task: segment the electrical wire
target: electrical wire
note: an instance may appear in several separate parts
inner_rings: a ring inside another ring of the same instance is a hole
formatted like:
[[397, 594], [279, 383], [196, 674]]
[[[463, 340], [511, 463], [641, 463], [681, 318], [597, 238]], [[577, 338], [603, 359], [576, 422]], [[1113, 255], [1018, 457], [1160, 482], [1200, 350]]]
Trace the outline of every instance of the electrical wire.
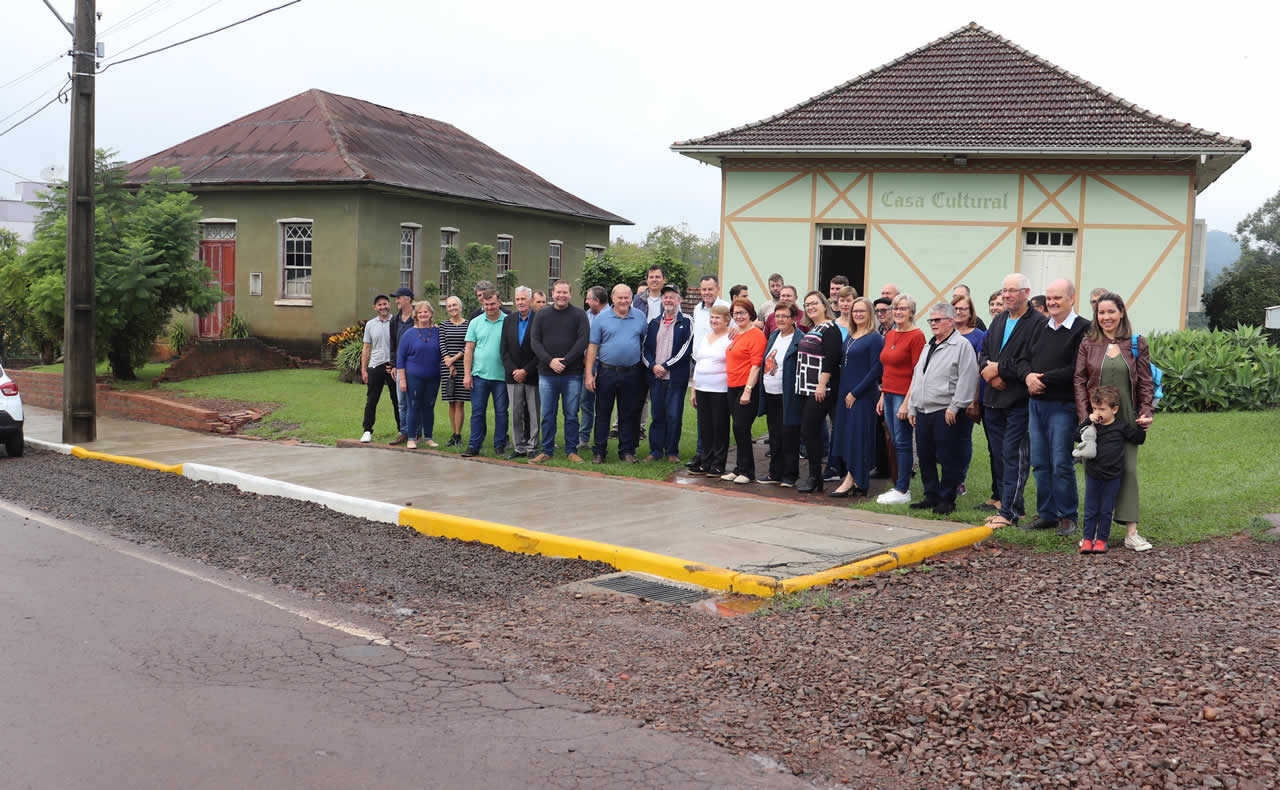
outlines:
[[279, 10], [298, 3], [303, 0], [290, 0], [290, 1], [224, 26], [138, 55], [110, 62], [101, 68], [98, 73], [102, 73], [113, 66], [133, 61], [174, 48], [179, 46], [237, 26]]
[[33, 99], [0, 118], [0, 124], [38, 102], [48, 94], [51, 89], [60, 92], [63, 87], [71, 81], [64, 77], [59, 83], [43, 91]]
[[29, 178], [20, 174], [2, 167], [0, 167], [0, 172], [2, 172], [12, 176], [22, 181], [33, 182], [37, 182], [37, 179]]
[[60, 90], [59, 93], [43, 105], [30, 114], [20, 120], [9, 127], [0, 132], [0, 138], [7, 134], [33, 118], [51, 105], [61, 100], [63, 94]]
[[114, 56], [118, 59], [121, 55], [134, 49], [179, 25], [210, 9], [214, 6], [220, 4], [224, 0], [214, 0], [212, 2], [189, 15], [175, 22], [121, 50]]
[[7, 88], [20, 83], [51, 66], [63, 57], [63, 54], [59, 54], [51, 59], [37, 66], [33, 69], [8, 81], [0, 85], [0, 90]]
[[97, 33], [101, 35], [112, 32], [117, 32], [142, 21], [160, 11], [166, 5], [171, 4], [175, 0], [151, 0], [153, 1], [128, 15]]

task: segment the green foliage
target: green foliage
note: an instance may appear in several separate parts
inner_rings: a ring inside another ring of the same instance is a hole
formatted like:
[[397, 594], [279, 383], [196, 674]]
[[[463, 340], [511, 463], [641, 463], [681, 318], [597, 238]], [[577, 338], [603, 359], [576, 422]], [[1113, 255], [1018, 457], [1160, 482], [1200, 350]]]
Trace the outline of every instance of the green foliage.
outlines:
[[[1242, 245], [1239, 260], [1216, 279], [1213, 286], [1202, 298], [1211, 329], [1232, 329], [1246, 325], [1259, 325], [1263, 322], [1266, 308], [1280, 303], [1280, 191], [1237, 225], [1235, 239]], [[1271, 343], [1280, 345], [1280, 330], [1266, 330]]]
[[662, 266], [668, 283], [672, 283], [683, 290], [688, 276], [688, 270], [684, 263], [673, 259], [664, 251], [637, 257], [630, 249], [615, 250], [612, 246], [598, 257], [589, 257], [584, 263], [581, 291], [583, 293], [592, 286], [599, 285], [610, 291], [617, 283], [624, 283], [634, 290], [646, 284], [648, 267], [655, 264]]
[[224, 324], [220, 334], [223, 339], [241, 339], [250, 337], [250, 330], [246, 321], [237, 313], [233, 312]]
[[441, 290], [439, 284], [432, 280], [427, 280], [422, 287], [422, 299], [429, 302], [434, 306], [437, 305], [441, 297]]
[[487, 279], [488, 272], [492, 271], [495, 264], [494, 246], [470, 242], [461, 254], [456, 248], [446, 248], [444, 263], [447, 271], [448, 289], [447, 293], [458, 297], [462, 301], [464, 317], [481, 308], [475, 296], [475, 284], [482, 279]]
[[779, 615], [804, 610], [838, 608], [844, 605], [844, 601], [834, 596], [827, 587], [815, 587], [802, 590], [798, 592], [778, 595], [771, 598], [760, 608], [752, 614], [759, 616]]
[[718, 268], [719, 240], [715, 233], [703, 239], [690, 231], [687, 223], [676, 226], [658, 226], [649, 232], [643, 244], [636, 244], [619, 238], [597, 259], [589, 257], [584, 264], [584, 274], [580, 284], [582, 293], [594, 285], [601, 285], [608, 290], [618, 283], [625, 283], [634, 289], [644, 284], [649, 266], [656, 264], [662, 266], [668, 283], [674, 284], [683, 291], [688, 285], [697, 283], [704, 273], [716, 274]]
[[[152, 170], [150, 181], [135, 193], [123, 188], [125, 170], [108, 152], [99, 150], [96, 159], [95, 263], [96, 337], [98, 357], [108, 359], [116, 379], [133, 380], [135, 367], [145, 362], [154, 339], [162, 333], [176, 309], [206, 315], [223, 297], [221, 290], [207, 284], [208, 270], [196, 257], [199, 213], [194, 196], [174, 184], [181, 176], [175, 168]], [[19, 309], [41, 337], [62, 342], [67, 232], [66, 184], [57, 184], [49, 195], [49, 207], [39, 218], [34, 239], [20, 260], [27, 290]]]
[[349, 376], [353, 374], [358, 379], [361, 365], [363, 343], [358, 339], [347, 342], [339, 348], [335, 361], [335, 368], [339, 371], [340, 375], [345, 373]]
[[1165, 370], [1163, 386], [1165, 397], [1160, 404], [1160, 411], [1191, 412], [1264, 409], [1280, 404], [1280, 348], [1268, 343], [1262, 331], [1255, 326], [1242, 326], [1232, 331], [1187, 330], [1153, 335], [1148, 338], [1152, 362]]
[[516, 270], [511, 269], [498, 275], [496, 279], [496, 283], [500, 297], [504, 302], [508, 302], [512, 301], [514, 292], [519, 283], [519, 275]]
[[193, 340], [185, 322], [181, 321], [174, 321], [169, 327], [167, 338], [170, 349], [175, 354], [180, 354]]

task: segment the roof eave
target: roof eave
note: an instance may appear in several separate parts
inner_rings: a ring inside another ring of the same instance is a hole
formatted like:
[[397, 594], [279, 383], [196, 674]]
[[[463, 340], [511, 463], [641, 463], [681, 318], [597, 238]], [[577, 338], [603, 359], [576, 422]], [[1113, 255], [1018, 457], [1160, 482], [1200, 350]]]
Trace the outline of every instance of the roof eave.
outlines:
[[805, 156], [838, 155], [842, 156], [861, 155], [876, 157], [896, 156], [945, 155], [1035, 157], [1056, 156], [1071, 158], [1088, 157], [1119, 157], [1229, 155], [1242, 156], [1250, 150], [1248, 142], [1239, 146], [1181, 146], [1159, 147], [1146, 146], [1128, 147], [1012, 147], [952, 146], [878, 146], [856, 145], [845, 146], [817, 145], [810, 146], [796, 145], [765, 146], [759, 145], [672, 145], [669, 150], [698, 159], [698, 154], [720, 158], [733, 155], [752, 156], [791, 154]]

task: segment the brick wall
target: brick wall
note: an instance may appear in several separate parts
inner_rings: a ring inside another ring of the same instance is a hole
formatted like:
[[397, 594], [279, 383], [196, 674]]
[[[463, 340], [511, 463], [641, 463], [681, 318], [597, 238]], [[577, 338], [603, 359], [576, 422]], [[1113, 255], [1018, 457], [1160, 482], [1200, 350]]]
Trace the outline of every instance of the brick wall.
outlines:
[[190, 344], [156, 380], [156, 382], [181, 380], [219, 374], [273, 370], [299, 367], [299, 360], [275, 348], [270, 347], [256, 337], [237, 339], [201, 340]]
[[[97, 408], [100, 415], [154, 423], [203, 432], [225, 432], [219, 427], [224, 425], [217, 412], [194, 407], [146, 394], [111, 390], [108, 383], [98, 383], [97, 388]], [[61, 410], [63, 406], [63, 373], [6, 370], [17, 384], [25, 405]]]

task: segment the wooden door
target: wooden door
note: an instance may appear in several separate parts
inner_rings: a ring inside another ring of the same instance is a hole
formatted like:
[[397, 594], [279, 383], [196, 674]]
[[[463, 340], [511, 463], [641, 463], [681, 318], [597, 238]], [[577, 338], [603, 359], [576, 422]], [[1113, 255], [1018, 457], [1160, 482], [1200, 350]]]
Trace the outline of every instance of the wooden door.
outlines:
[[199, 319], [199, 336], [206, 338], [218, 338], [224, 326], [234, 311], [235, 303], [235, 240], [215, 240], [205, 239], [200, 242], [199, 257], [210, 270], [209, 283], [221, 289], [225, 293], [221, 303], [207, 315]]

